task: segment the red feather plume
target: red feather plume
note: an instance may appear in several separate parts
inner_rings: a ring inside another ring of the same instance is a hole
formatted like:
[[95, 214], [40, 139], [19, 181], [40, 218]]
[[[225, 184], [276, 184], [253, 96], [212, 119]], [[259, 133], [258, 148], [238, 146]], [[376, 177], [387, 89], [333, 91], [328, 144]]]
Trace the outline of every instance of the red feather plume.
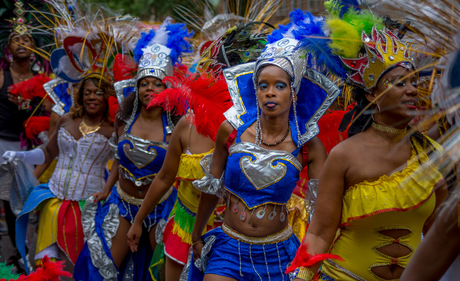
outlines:
[[108, 98], [109, 114], [109, 115], [112, 121], [115, 120], [115, 116], [119, 109], [119, 106], [117, 98], [115, 96], [111, 96]]
[[317, 263], [318, 262], [323, 261], [327, 259], [334, 259], [343, 261], [343, 259], [339, 256], [331, 254], [318, 254], [312, 255], [307, 252], [309, 247], [308, 243], [303, 243], [299, 248], [297, 251], [296, 255], [290, 266], [286, 269], [286, 273], [294, 272], [297, 268], [302, 267], [308, 267], [313, 265]]
[[50, 117], [46, 116], [33, 116], [29, 118], [24, 122], [25, 133], [27, 138], [32, 140], [36, 136], [43, 131], [45, 131], [49, 129], [49, 127]]
[[28, 276], [22, 275], [16, 281], [59, 281], [61, 276], [72, 277], [72, 274], [68, 272], [63, 270], [65, 261], [58, 261], [54, 262], [50, 260], [47, 255], [42, 259], [43, 267], [39, 268], [34, 272], [30, 273]]
[[173, 88], [169, 88], [156, 95], [152, 95], [152, 99], [148, 106], [161, 106], [167, 111], [173, 111], [179, 115], [185, 115], [190, 108], [193, 112], [195, 117], [190, 119], [192, 124], [196, 126], [197, 132], [202, 135], [210, 138], [215, 141], [218, 130], [221, 124], [225, 119], [223, 113], [231, 107], [232, 103], [225, 79], [221, 76], [216, 79], [208, 74], [199, 75], [182, 72], [183, 73], [176, 72], [174, 76], [163, 79], [164, 82], [172, 84]]
[[51, 80], [50, 78], [43, 74], [39, 74], [41, 75], [37, 75], [30, 79], [19, 83], [17, 83], [11, 86], [10, 93], [14, 95], [21, 95], [25, 99], [32, 100], [36, 97], [44, 98], [46, 96], [49, 101], [53, 102], [51, 98], [47, 94], [43, 87], [43, 85]]
[[133, 78], [134, 77], [137, 70], [137, 65], [133, 59], [130, 56], [121, 54], [117, 54], [114, 61], [113, 68], [114, 80], [115, 82]]

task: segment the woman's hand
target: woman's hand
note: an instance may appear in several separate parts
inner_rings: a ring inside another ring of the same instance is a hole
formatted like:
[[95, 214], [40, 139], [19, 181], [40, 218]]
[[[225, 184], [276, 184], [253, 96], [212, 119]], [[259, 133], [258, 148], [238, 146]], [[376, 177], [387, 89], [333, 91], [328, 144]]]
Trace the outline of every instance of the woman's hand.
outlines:
[[195, 243], [194, 243], [192, 247], [193, 249], [193, 257], [194, 261], [201, 258], [201, 254], [203, 246], [204, 246], [204, 242], [203, 241], [199, 241]]
[[128, 241], [127, 240], [129, 249], [130, 247], [131, 252], [133, 252], [137, 251], [138, 243], [140, 238], [142, 234], [142, 222], [140, 223], [136, 223], [138, 222], [134, 221], [129, 230], [127, 235]]
[[106, 200], [109, 195], [110, 192], [102, 191], [101, 192], [92, 194], [95, 198], [94, 203], [96, 203], [102, 200]]

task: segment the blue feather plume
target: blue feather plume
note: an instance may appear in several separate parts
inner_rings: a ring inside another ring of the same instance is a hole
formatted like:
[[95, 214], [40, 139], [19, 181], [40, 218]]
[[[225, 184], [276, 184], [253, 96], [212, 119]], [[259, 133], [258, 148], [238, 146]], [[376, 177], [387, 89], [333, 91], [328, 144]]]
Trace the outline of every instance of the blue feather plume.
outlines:
[[191, 53], [193, 50], [192, 45], [185, 39], [193, 36], [193, 31], [188, 31], [185, 24], [181, 24], [177, 23], [178, 24], [169, 24], [166, 28], [168, 32], [168, 40], [166, 46], [171, 49], [170, 58], [173, 64], [174, 65], [181, 62], [181, 57], [182, 53]]
[[152, 29], [147, 33], [148, 32], [142, 32], [140, 38], [136, 44], [133, 57], [137, 63], [138, 63], [143, 54], [142, 48], [143, 49], [148, 46], [149, 42], [155, 37], [155, 31], [156, 30]]
[[[171, 60], [173, 65], [181, 62], [181, 57], [182, 53], [189, 53], [193, 51], [192, 45], [185, 39], [193, 36], [193, 31], [188, 31], [185, 24], [178, 24], [180, 23], [173, 24], [165, 21], [167, 36], [168, 34], [166, 46], [172, 51], [169, 56]], [[136, 44], [134, 51], [134, 58], [137, 63], [140, 59], [142, 57], [143, 53], [142, 49], [148, 46], [151, 41], [154, 40], [157, 33], [152, 28], [148, 33], [144, 32], [142, 33], [140, 38]]]

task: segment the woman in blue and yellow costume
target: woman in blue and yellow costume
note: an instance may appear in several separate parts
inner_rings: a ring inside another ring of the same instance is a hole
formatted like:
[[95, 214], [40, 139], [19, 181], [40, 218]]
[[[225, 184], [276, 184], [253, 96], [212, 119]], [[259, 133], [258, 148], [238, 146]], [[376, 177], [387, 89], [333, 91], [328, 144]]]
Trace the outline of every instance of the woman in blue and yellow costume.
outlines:
[[[63, 47], [54, 50], [51, 56], [51, 64], [55, 74], [69, 81], [80, 82], [80, 86], [74, 97], [74, 102], [68, 114], [63, 115], [57, 123], [56, 128], [47, 145], [25, 153], [13, 152], [8, 156], [10, 161], [20, 157], [25, 163], [38, 164], [47, 163], [58, 157], [57, 166], [48, 184], [38, 185], [32, 192], [18, 217], [17, 224], [17, 246], [26, 263], [25, 239], [29, 213], [35, 210], [40, 212], [37, 243], [35, 259], [40, 259], [46, 255], [51, 258], [60, 259], [63, 252], [74, 265], [84, 244], [84, 235], [81, 220], [81, 210], [87, 198], [103, 189], [105, 183], [104, 176], [104, 168], [108, 160], [112, 158], [112, 152], [109, 145], [109, 140], [113, 132], [113, 120], [109, 117], [108, 97], [115, 95], [111, 74], [111, 59], [117, 51], [128, 50], [129, 42], [124, 35], [134, 29], [121, 18], [107, 18], [105, 12], [99, 11], [100, 18], [87, 17], [81, 19], [79, 26], [58, 25], [55, 31], [64, 34]], [[110, 27], [116, 21], [120, 29], [116, 30]], [[93, 20], [98, 20], [96, 24]]]
[[[131, 250], [136, 250], [138, 241], [142, 232], [141, 223], [143, 219], [155, 206], [168, 188], [177, 180], [178, 190], [178, 198], [166, 224], [162, 239], [166, 259], [165, 266], [166, 280], [179, 280], [183, 268], [187, 262], [189, 250], [192, 244], [192, 232], [201, 192], [194, 187], [192, 182], [205, 176], [199, 162], [207, 155], [211, 155], [214, 150], [216, 136], [220, 125], [225, 119], [224, 114], [232, 105], [227, 85], [221, 74], [223, 68], [239, 64], [246, 60], [254, 60], [259, 56], [265, 45], [267, 33], [256, 31], [261, 25], [252, 22], [240, 24], [227, 30], [205, 50], [196, 68], [204, 73], [191, 73], [175, 82], [181, 87], [168, 89], [158, 96], [152, 99], [151, 103], [168, 105], [181, 115], [185, 115], [179, 122], [173, 133], [165, 162], [160, 172], [153, 182], [144, 202], [128, 234], [128, 244], [133, 245]], [[206, 232], [221, 224], [222, 220], [219, 216], [224, 211], [221, 203], [207, 221]], [[152, 265], [162, 265], [157, 256]], [[151, 266], [152, 274], [156, 274], [158, 266]]]
[[407, 126], [413, 117], [418, 100], [417, 79], [410, 47], [404, 44], [396, 34], [383, 26], [381, 19], [374, 17], [370, 11], [361, 11], [336, 1], [331, 1], [326, 4], [330, 13], [325, 25], [332, 39], [331, 46], [349, 69], [347, 83], [354, 86], [354, 95], [357, 105], [353, 111], [354, 117], [349, 129], [349, 138], [332, 149], [320, 175], [316, 208], [304, 242], [290, 268], [298, 267], [296, 280], [313, 280], [321, 264], [319, 255], [332, 255], [322, 265], [319, 275], [320, 280], [399, 280], [405, 268], [421, 241], [422, 233], [429, 229], [436, 207], [445, 199], [445, 188], [442, 175], [429, 159], [430, 153], [434, 156], [442, 153], [442, 149], [437, 143]]
[[[88, 200], [82, 218], [87, 241], [76, 265], [76, 280], [105, 280], [109, 279], [130, 280], [152, 280], [148, 269], [156, 243], [155, 232], [159, 221], [167, 219], [176, 199], [177, 191], [170, 185], [158, 205], [141, 221], [141, 226], [145, 231], [138, 252], [129, 256], [129, 248], [126, 242], [126, 236], [142, 204], [151, 184], [163, 165], [173, 129], [175, 125], [170, 112], [159, 106], [149, 106], [150, 99], [166, 89], [166, 77], [172, 76], [181, 61], [182, 52], [191, 52], [191, 45], [185, 40], [193, 34], [186, 29], [185, 24], [173, 24], [169, 17], [159, 28], [142, 34], [134, 51], [134, 59], [139, 63], [136, 78], [126, 82], [125, 86], [134, 81], [134, 91], [121, 104], [121, 110], [117, 116], [116, 126], [117, 132], [111, 140], [116, 159], [104, 190]], [[102, 205], [99, 201], [108, 197], [107, 201]], [[123, 93], [117, 93], [121, 98]], [[118, 185], [113, 186], [118, 179]]]
[[[206, 157], [201, 161], [206, 176], [193, 184], [202, 192], [192, 235], [193, 252], [189, 257], [189, 268], [185, 268], [188, 280], [292, 280], [292, 276], [285, 274], [286, 265], [291, 262], [300, 243], [288, 223], [286, 205], [297, 182], [302, 168], [302, 156], [298, 153], [304, 144], [312, 151], [322, 151], [322, 155], [312, 153], [308, 165], [313, 169], [327, 155], [322, 144], [315, 136], [318, 132], [317, 121], [339, 93], [338, 88], [327, 78], [307, 65], [308, 56], [304, 50], [297, 49], [299, 41], [318, 20], [309, 13], [298, 10], [291, 14], [291, 23], [276, 30], [268, 38], [268, 43], [256, 62], [239, 65], [223, 70], [234, 106], [225, 113], [226, 120], [221, 124], [216, 140], [216, 147], [212, 157]], [[219, 199], [223, 195], [226, 206], [225, 217], [223, 225], [202, 235], [206, 222]]]

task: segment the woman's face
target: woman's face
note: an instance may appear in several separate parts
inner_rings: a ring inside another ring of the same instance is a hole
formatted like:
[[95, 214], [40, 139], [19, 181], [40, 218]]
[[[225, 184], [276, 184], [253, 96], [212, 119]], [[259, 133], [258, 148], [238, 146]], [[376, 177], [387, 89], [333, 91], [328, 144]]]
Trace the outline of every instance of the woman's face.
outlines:
[[145, 77], [139, 81], [139, 99], [141, 103], [144, 107], [147, 107], [152, 97], [150, 96], [153, 94], [158, 94], [167, 88], [165, 86], [160, 79], [153, 77]]
[[89, 79], [84, 82], [82, 96], [83, 106], [85, 110], [85, 114], [92, 115], [103, 115], [107, 106], [107, 101], [104, 96], [105, 94], [103, 90], [99, 88], [95, 85], [91, 79]]
[[378, 106], [374, 115], [374, 120], [386, 119], [389, 125], [396, 124], [402, 121], [410, 120], [414, 117], [414, 113], [418, 101], [417, 78], [412, 70], [408, 70], [402, 67], [396, 67], [381, 78], [372, 94], [367, 95], [368, 100], [372, 101], [376, 97], [380, 95], [384, 91], [388, 91], [375, 102]]
[[291, 80], [286, 72], [277, 66], [269, 65], [260, 70], [257, 80], [257, 93], [259, 101], [259, 105], [263, 113], [268, 116], [277, 116], [284, 113], [289, 113], [292, 102], [291, 88], [290, 86]]

